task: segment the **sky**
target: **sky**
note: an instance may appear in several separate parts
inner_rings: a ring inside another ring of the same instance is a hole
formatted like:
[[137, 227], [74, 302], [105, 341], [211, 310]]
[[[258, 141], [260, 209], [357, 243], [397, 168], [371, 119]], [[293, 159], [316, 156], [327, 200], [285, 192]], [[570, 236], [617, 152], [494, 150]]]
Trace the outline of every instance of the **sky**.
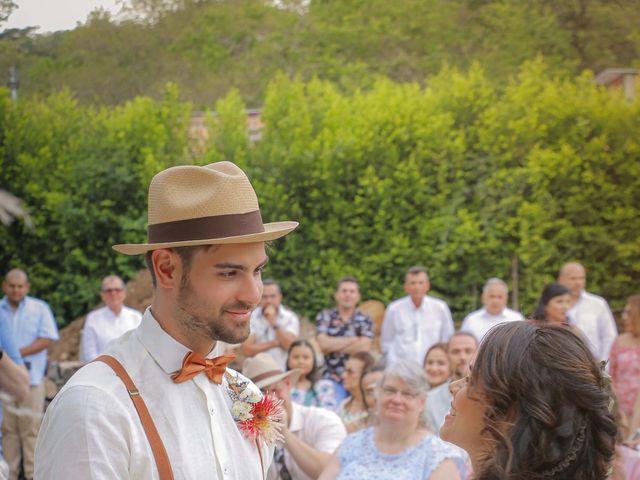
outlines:
[[84, 23], [89, 13], [98, 7], [102, 7], [114, 13], [118, 13], [117, 0], [12, 0], [19, 6], [13, 12], [6, 23], [2, 25], [0, 29], [11, 28], [23, 28], [29, 26], [41, 26], [37, 32], [41, 33], [72, 29], [76, 27], [77, 22]]

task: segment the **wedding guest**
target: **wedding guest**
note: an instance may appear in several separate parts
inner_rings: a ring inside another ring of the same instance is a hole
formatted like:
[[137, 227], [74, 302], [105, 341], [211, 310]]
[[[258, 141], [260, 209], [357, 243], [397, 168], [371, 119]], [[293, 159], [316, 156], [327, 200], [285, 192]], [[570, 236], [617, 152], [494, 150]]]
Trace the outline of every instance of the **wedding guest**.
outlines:
[[447, 343], [437, 343], [430, 347], [425, 357], [423, 366], [429, 380], [430, 388], [433, 389], [447, 382], [452, 374], [452, 370], [449, 358], [447, 354]]
[[616, 437], [616, 453], [613, 465], [614, 469], [608, 480], [636, 480], [640, 478], [640, 453], [634, 448], [636, 441], [627, 442], [629, 435], [629, 430], [628, 417], [621, 412], [619, 407], [620, 405], [616, 398], [612, 411], [618, 427], [618, 431]]
[[317, 355], [315, 350], [311, 343], [305, 339], [298, 339], [293, 342], [289, 348], [287, 360], [287, 371], [297, 369], [301, 371], [301, 374], [293, 385], [291, 392], [291, 400], [296, 403], [306, 406], [312, 406], [323, 407], [335, 410], [337, 406], [333, 384], [330, 380], [320, 378], [320, 371], [317, 365]]
[[363, 400], [367, 410], [368, 415], [365, 421], [365, 426], [374, 425], [377, 421], [377, 399], [376, 392], [379, 386], [379, 382], [382, 376], [384, 369], [384, 365], [379, 362], [368, 367], [364, 370], [360, 380], [360, 388]]
[[481, 299], [484, 307], [475, 311], [466, 316], [460, 329], [462, 331], [468, 331], [475, 335], [478, 341], [481, 341], [485, 334], [495, 325], [511, 321], [520, 321], [524, 320], [522, 314], [507, 307], [508, 295], [508, 285], [501, 279], [495, 277], [488, 279], [483, 288]]
[[570, 262], [563, 265], [558, 276], [558, 282], [566, 286], [571, 291], [571, 299], [568, 312], [569, 322], [582, 332], [595, 357], [600, 360], [608, 360], [611, 346], [617, 334], [616, 324], [606, 299], [585, 290], [587, 276], [585, 267], [579, 263]]
[[265, 279], [263, 283], [264, 287], [261, 299], [260, 306], [253, 311], [251, 317], [251, 332], [248, 338], [241, 344], [241, 352], [248, 358], [265, 351], [273, 356], [283, 369], [285, 365], [288, 350], [292, 342], [297, 339], [300, 333], [300, 325], [298, 317], [294, 312], [281, 303], [283, 298], [279, 284], [274, 279]]
[[545, 286], [532, 317], [537, 322], [541, 324], [544, 323], [567, 326], [569, 325], [569, 321], [567, 313], [570, 306], [571, 297], [569, 289], [563, 285], [556, 283], [552, 283]]
[[105, 352], [108, 344], [125, 333], [138, 327], [142, 318], [141, 313], [123, 304], [127, 295], [126, 286], [121, 278], [115, 275], [110, 275], [103, 278], [101, 285], [100, 294], [104, 306], [92, 311], [88, 314], [82, 331], [79, 356], [81, 361], [88, 362], [93, 360]]
[[427, 351], [431, 345], [440, 342], [447, 342], [454, 332], [454, 326], [450, 310], [446, 302], [429, 294], [431, 286], [426, 270], [420, 266], [414, 266], [409, 268], [405, 276], [404, 289], [407, 295], [390, 303], [385, 312], [380, 338], [382, 350], [389, 363], [404, 359], [412, 360], [420, 365], [423, 361]]
[[426, 375], [420, 366], [412, 361], [401, 361], [388, 365], [381, 379], [378, 395], [379, 424], [351, 434], [344, 440], [320, 476], [318, 480], [417, 480], [459, 480], [464, 478], [465, 470], [463, 456], [460, 451], [442, 441], [425, 427], [423, 414], [427, 391], [429, 387]]
[[332, 454], [347, 434], [343, 424], [335, 413], [323, 408], [302, 406], [291, 401], [291, 390], [293, 381], [301, 372], [296, 369], [284, 372], [276, 361], [268, 354], [264, 352], [245, 360], [243, 367], [243, 374], [254, 382], [264, 393], [269, 392], [282, 402], [284, 417], [282, 423], [282, 439], [274, 453], [274, 460], [266, 476], [266, 480], [309, 480], [317, 478]]
[[620, 409], [627, 418], [633, 417], [633, 406], [640, 390], [640, 295], [635, 295], [628, 298], [627, 302], [622, 315], [624, 324], [629, 324], [629, 331], [618, 336], [614, 342], [610, 354], [609, 368]]
[[344, 387], [349, 396], [341, 402], [338, 413], [349, 433], [362, 428], [368, 415], [368, 411], [361, 392], [360, 386], [360, 382], [364, 369], [374, 364], [375, 360], [373, 356], [367, 352], [358, 352], [350, 356], [347, 361], [343, 375], [343, 381]]
[[452, 377], [445, 382], [437, 387], [431, 389], [428, 393], [427, 402], [425, 410], [426, 420], [427, 424], [437, 433], [439, 430], [450, 407], [452, 399], [451, 393], [449, 387], [450, 382], [462, 378], [466, 375], [469, 364], [478, 347], [478, 342], [475, 336], [469, 332], [457, 331], [450, 339], [447, 345], [447, 354], [452, 370]]
[[346, 276], [339, 279], [334, 296], [336, 304], [335, 308], [321, 310], [316, 317], [316, 339], [319, 346], [324, 355], [324, 366], [323, 377], [332, 381], [338, 402], [346, 398], [347, 393], [343, 385], [342, 376], [349, 356], [358, 352], [368, 352], [372, 348], [374, 335], [373, 324], [369, 315], [357, 308], [361, 298], [359, 283], [356, 278], [351, 276]]
[[615, 450], [616, 423], [610, 411], [612, 393], [605, 374], [584, 341], [570, 329], [548, 324], [538, 325], [527, 322], [511, 322], [494, 327], [485, 337], [466, 377], [451, 384], [453, 399], [450, 411], [440, 431], [441, 438], [465, 449], [469, 454], [477, 480], [550, 478], [557, 480], [601, 480], [608, 477]]

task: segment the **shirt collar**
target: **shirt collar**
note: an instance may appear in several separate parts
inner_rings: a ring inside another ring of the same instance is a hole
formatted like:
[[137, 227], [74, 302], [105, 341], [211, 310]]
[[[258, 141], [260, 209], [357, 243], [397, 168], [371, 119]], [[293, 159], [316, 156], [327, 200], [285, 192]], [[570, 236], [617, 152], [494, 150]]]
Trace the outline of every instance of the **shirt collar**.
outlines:
[[[135, 332], [139, 340], [162, 369], [168, 374], [172, 374], [182, 368], [182, 363], [185, 356], [190, 350], [164, 331], [151, 312], [150, 306], [148, 307], [143, 316], [140, 326]], [[212, 358], [215, 354], [215, 347], [205, 358]]]
[[8, 298], [5, 295], [0, 302], [0, 308], [11, 311], [12, 313], [16, 312], [21, 309], [26, 302], [28, 297], [29, 296], [25, 296], [20, 302], [17, 309], [14, 311], [9, 304]]
[[427, 295], [424, 295], [420, 304], [417, 308], [415, 304], [414, 303], [412, 298], [410, 295], [406, 295], [407, 303], [412, 309], [417, 310], [421, 310], [426, 307], [427, 299]]

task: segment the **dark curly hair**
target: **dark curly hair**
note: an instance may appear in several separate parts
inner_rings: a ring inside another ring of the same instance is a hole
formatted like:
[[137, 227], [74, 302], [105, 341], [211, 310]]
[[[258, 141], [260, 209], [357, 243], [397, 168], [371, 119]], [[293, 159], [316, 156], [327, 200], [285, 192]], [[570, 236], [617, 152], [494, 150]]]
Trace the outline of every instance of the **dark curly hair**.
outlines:
[[470, 395], [477, 395], [486, 405], [484, 433], [488, 434], [493, 447], [490, 454], [482, 460], [476, 480], [527, 480], [536, 479], [575, 480], [601, 480], [607, 478], [614, 453], [617, 426], [609, 408], [611, 391], [600, 367], [583, 341], [569, 329], [553, 325], [535, 325], [528, 322], [512, 322], [494, 327], [483, 340], [474, 363], [469, 382]]

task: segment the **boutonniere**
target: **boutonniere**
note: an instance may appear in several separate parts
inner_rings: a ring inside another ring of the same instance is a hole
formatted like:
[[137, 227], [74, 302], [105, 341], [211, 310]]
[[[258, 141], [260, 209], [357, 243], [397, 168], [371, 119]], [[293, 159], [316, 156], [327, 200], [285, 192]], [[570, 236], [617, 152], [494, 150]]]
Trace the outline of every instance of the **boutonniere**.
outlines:
[[224, 376], [227, 380], [227, 391], [232, 402], [231, 413], [238, 427], [245, 437], [253, 441], [263, 441], [268, 444], [273, 443], [280, 438], [280, 419], [282, 415], [282, 402], [273, 396], [263, 394], [247, 379], [236, 372], [232, 373], [228, 369]]

